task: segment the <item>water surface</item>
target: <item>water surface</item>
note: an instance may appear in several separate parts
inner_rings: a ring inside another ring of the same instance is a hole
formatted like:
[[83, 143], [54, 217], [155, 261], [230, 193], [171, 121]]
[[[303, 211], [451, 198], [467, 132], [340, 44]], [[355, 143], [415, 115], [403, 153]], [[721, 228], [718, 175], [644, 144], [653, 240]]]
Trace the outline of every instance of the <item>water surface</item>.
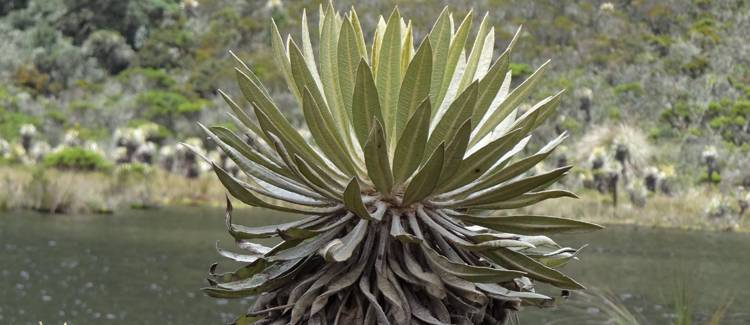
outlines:
[[[211, 208], [178, 207], [148, 211], [124, 211], [114, 215], [73, 216], [67, 215], [44, 215], [28, 212], [13, 212], [0, 215], [0, 324], [61, 324], [66, 321], [70, 324], [219, 324], [233, 319], [234, 313], [248, 308], [249, 300], [217, 300], [205, 296], [199, 291], [210, 263], [219, 261], [223, 270], [232, 269], [232, 265], [222, 260], [213, 249], [216, 239], [231, 249], [231, 241], [223, 226], [223, 210]], [[735, 298], [726, 324], [744, 324], [750, 320], [745, 312], [750, 310], [750, 253], [750, 237], [742, 234], [689, 232], [627, 227], [611, 227], [596, 233], [559, 237], [558, 242], [573, 246], [591, 244], [582, 254], [582, 260], [566, 267], [567, 272], [592, 287], [607, 288], [626, 304], [653, 324], [668, 323], [675, 287], [683, 281], [689, 284], [698, 318], [707, 314], [730, 294]], [[523, 324], [539, 324], [555, 321], [564, 324], [578, 324], [581, 317], [596, 320], [596, 310], [565, 307], [554, 311], [527, 309], [521, 319]], [[252, 225], [280, 222], [294, 217], [262, 211], [239, 210], [235, 222]], [[545, 293], [554, 294], [558, 292], [541, 288]]]

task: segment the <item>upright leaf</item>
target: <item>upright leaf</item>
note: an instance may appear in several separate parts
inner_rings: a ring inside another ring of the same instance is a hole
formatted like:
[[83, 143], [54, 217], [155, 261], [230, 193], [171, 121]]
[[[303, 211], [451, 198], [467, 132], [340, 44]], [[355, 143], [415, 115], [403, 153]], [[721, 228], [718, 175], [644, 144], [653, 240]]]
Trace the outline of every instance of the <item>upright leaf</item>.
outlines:
[[465, 52], [465, 46], [468, 35], [471, 28], [473, 11], [470, 11], [459, 26], [451, 41], [447, 61], [437, 95], [436, 99], [433, 105], [433, 110], [437, 110], [442, 105], [451, 82], [453, 79], [456, 68], [460, 58]]
[[444, 144], [441, 143], [434, 151], [422, 168], [418, 171], [407, 187], [403, 197], [402, 205], [407, 206], [415, 202], [417, 202], [429, 196], [433, 191], [437, 185], [442, 170], [444, 159]]
[[453, 32], [449, 13], [446, 6], [437, 19], [428, 37], [433, 50], [432, 67], [430, 86], [430, 101], [437, 104], [437, 98], [446, 68], [451, 39]]
[[354, 175], [355, 171], [353, 162], [348, 154], [346, 149], [335, 133], [335, 128], [333, 124], [333, 119], [328, 113], [323, 111], [318, 107], [308, 89], [305, 88], [303, 96], [303, 110], [306, 121], [312, 135], [319, 147], [334, 164], [345, 174], [349, 176]]
[[451, 140], [460, 126], [464, 124], [466, 120], [470, 119], [475, 106], [477, 97], [478, 83], [474, 82], [449, 106], [431, 133], [428, 141], [426, 150], [433, 150], [439, 143]]
[[367, 209], [362, 200], [361, 193], [358, 181], [356, 178], [352, 178], [345, 190], [343, 194], [344, 204], [347, 209], [358, 216], [363, 219], [370, 220], [374, 220], [371, 216]]
[[488, 28], [488, 13], [486, 13], [481, 22], [470, 53], [465, 70], [459, 85], [459, 91], [461, 91], [467, 87], [471, 83], [475, 80], [475, 75], [479, 62], [480, 57], [483, 50]]
[[[368, 137], [368, 133], [371, 128], [373, 123], [372, 119], [374, 118], [380, 121], [381, 125], [384, 123], [377, 89], [370, 68], [364, 59], [361, 59], [357, 70], [356, 81], [353, 93], [352, 106], [352, 126], [361, 146], [364, 147]], [[388, 136], [386, 133], [386, 140]]]
[[513, 90], [498, 107], [495, 111], [491, 112], [486, 123], [482, 125], [471, 141], [471, 145], [475, 144], [482, 138], [494, 129], [496, 125], [503, 121], [504, 118], [519, 104], [525, 99], [531, 89], [533, 89], [539, 81], [544, 72], [545, 71], [549, 61], [547, 61], [541, 66], [520, 85]]
[[398, 99], [401, 82], [401, 74], [400, 70], [401, 64], [401, 19], [398, 10], [394, 10], [389, 18], [379, 53], [376, 81], [384, 122], [384, 126], [389, 137], [394, 135]]
[[352, 98], [354, 90], [358, 66], [362, 57], [357, 44], [357, 36], [350, 20], [346, 19], [342, 24], [339, 36], [337, 52], [338, 66], [338, 83], [343, 100], [344, 110], [351, 121], [352, 116]]
[[395, 147], [396, 141], [401, 134], [409, 118], [417, 108], [418, 105], [428, 98], [430, 89], [432, 57], [432, 51], [429, 40], [426, 38], [420, 46], [417, 52], [408, 67], [400, 90], [396, 118], [396, 126], [394, 135], [391, 139], [391, 145]]
[[371, 129], [368, 140], [364, 148], [365, 161], [369, 177], [373, 182], [377, 190], [382, 194], [389, 197], [393, 186], [393, 178], [391, 171], [385, 135], [379, 121], [375, 120]]
[[[328, 106], [335, 121], [336, 129], [340, 135], [343, 144], [347, 146], [349, 137], [349, 120], [344, 97], [342, 94], [340, 86], [341, 81], [339, 71], [341, 67], [338, 57], [339, 33], [340, 27], [337, 21], [337, 16], [333, 10], [333, 6], [329, 5], [326, 11], [325, 18], [323, 23], [319, 47], [319, 51], [321, 80], [323, 85], [323, 89]], [[352, 64], [358, 61], [347, 60], [343, 60]]]
[[407, 123], [404, 131], [395, 148], [393, 163], [393, 171], [395, 183], [399, 184], [409, 178], [422, 162], [429, 130], [431, 106], [429, 100], [424, 100], [412, 115]]

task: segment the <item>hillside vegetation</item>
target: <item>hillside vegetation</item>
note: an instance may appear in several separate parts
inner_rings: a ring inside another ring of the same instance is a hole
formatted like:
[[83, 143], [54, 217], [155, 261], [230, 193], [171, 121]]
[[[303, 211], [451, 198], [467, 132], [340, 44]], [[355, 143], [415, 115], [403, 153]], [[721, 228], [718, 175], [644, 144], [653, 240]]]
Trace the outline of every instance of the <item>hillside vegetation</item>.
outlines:
[[[504, 48], [521, 25], [522, 30], [512, 58], [514, 88], [548, 59], [553, 60], [544, 78], [544, 91], [533, 95], [536, 100], [566, 88], [559, 116], [551, 119], [531, 141], [530, 151], [566, 130], [572, 135], [556, 159], [559, 165], [574, 163], [577, 167], [565, 185], [575, 189], [590, 189], [595, 204], [622, 205], [634, 209], [656, 204], [661, 208], [674, 198], [698, 200], [688, 211], [706, 218], [740, 222], [750, 199], [750, 48], [747, 32], [750, 28], [750, 3], [741, 0], [532, 1], [481, 0], [477, 1], [450, 1], [453, 10], [462, 14], [473, 8], [476, 22], [487, 12], [495, 33], [495, 48]], [[77, 160], [88, 163], [80, 169], [105, 169], [112, 164], [157, 164], [175, 173], [195, 178], [208, 169], [175, 144], [186, 139], [208, 155], [218, 154], [212, 144], [196, 137], [201, 133], [195, 122], [218, 123], [234, 129], [217, 88], [237, 98], [230, 50], [249, 63], [293, 122], [300, 125], [302, 120], [271, 53], [271, 17], [283, 33], [299, 34], [301, 23], [296, 14], [306, 7], [311, 30], [316, 31], [319, 1], [165, 0], [11, 0], [0, 3], [0, 159], [6, 164], [46, 165], [51, 168], [75, 169]], [[374, 26], [393, 4], [417, 26], [431, 26], [444, 7], [436, 1], [376, 1], [356, 3], [363, 26]], [[430, 30], [415, 30], [416, 45]], [[354, 1], [335, 1], [340, 10], [350, 7]]]

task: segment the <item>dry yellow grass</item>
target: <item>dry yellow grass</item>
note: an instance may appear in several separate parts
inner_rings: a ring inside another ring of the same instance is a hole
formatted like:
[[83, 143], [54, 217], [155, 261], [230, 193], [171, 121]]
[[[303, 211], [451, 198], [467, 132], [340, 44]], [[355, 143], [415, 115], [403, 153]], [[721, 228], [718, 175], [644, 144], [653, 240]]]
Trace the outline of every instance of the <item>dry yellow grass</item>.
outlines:
[[650, 196], [645, 207], [639, 208], [632, 205], [627, 200], [625, 196], [621, 194], [617, 208], [613, 207], [609, 195], [603, 195], [594, 191], [578, 191], [581, 199], [577, 200], [566, 199], [546, 201], [524, 211], [529, 213], [555, 215], [603, 224], [632, 224], [645, 226], [690, 229], [732, 231], [746, 232], [750, 230], [750, 224], [747, 217], [738, 220], [734, 218], [711, 218], [706, 216], [706, 208], [710, 205], [712, 198], [720, 195], [718, 190], [710, 188], [696, 188], [673, 196], [655, 195]]
[[[59, 207], [66, 212], [77, 213], [105, 212], [128, 206], [138, 207], [161, 206], [176, 204], [193, 204], [223, 206], [225, 190], [211, 173], [195, 179], [191, 179], [154, 169], [150, 175], [133, 176], [123, 179], [111, 173], [93, 172], [77, 172], [46, 170], [42, 176], [47, 179], [46, 188], [39, 188], [39, 176], [32, 168], [2, 166], [0, 173], [0, 209], [28, 208], [42, 210], [54, 210]], [[564, 199], [547, 201], [522, 211], [528, 213], [561, 216], [603, 224], [633, 224], [647, 226], [688, 229], [750, 231], [749, 216], [739, 220], [731, 218], [708, 218], [705, 211], [713, 198], [721, 195], [715, 188], [696, 188], [670, 197], [662, 195], [650, 195], [645, 207], [639, 208], [630, 204], [624, 194], [620, 195], [618, 208], [612, 207], [610, 196], [593, 191], [578, 191], [582, 199], [576, 200]]]

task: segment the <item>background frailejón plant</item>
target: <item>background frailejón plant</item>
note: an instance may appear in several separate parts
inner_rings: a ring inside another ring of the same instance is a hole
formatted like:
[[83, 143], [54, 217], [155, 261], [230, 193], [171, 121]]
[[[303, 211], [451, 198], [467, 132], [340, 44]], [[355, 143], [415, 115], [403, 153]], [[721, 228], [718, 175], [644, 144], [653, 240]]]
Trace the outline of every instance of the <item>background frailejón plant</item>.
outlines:
[[[510, 56], [517, 35], [493, 62], [494, 30], [483, 18], [475, 37], [469, 37], [474, 14], [458, 20], [444, 9], [427, 36], [415, 46], [411, 22], [405, 22], [397, 10], [379, 21], [371, 43], [367, 45], [355, 10], [340, 16], [331, 5], [320, 13], [319, 46], [314, 50], [306, 17], [302, 17], [302, 42], [282, 38], [275, 25], [271, 36], [275, 59], [302, 111], [311, 139], [305, 138], [282, 114], [248, 64], [238, 59], [237, 78], [249, 110], [223, 93], [241, 135], [222, 127], [200, 127], [244, 172], [238, 177], [213, 164], [214, 171], [232, 196], [250, 206], [308, 215], [294, 222], [253, 228], [231, 223], [232, 206], [227, 200], [227, 228], [245, 254], [218, 249], [223, 256], [249, 264], [233, 272], [218, 274], [212, 266], [205, 291], [210, 296], [226, 298], [257, 296], [246, 316], [260, 317], [264, 324], [332, 323], [397, 324], [500, 324], [522, 305], [550, 306], [554, 299], [534, 291], [534, 280], [562, 289], [582, 289], [580, 284], [555, 269], [574, 259], [579, 249], [561, 247], [543, 234], [600, 229], [597, 225], [555, 217], [488, 213], [497, 210], [512, 210], [552, 198], [575, 197], [571, 192], [547, 188], [568, 172], [569, 166], [541, 173], [534, 168], [566, 138], [564, 133], [530, 156], [520, 157], [534, 129], [553, 113], [563, 92], [543, 99], [526, 112], [517, 111], [543, 76], [546, 64], [541, 66], [524, 81], [511, 90]], [[273, 248], [253, 243], [252, 239], [278, 237], [282, 242]]]

